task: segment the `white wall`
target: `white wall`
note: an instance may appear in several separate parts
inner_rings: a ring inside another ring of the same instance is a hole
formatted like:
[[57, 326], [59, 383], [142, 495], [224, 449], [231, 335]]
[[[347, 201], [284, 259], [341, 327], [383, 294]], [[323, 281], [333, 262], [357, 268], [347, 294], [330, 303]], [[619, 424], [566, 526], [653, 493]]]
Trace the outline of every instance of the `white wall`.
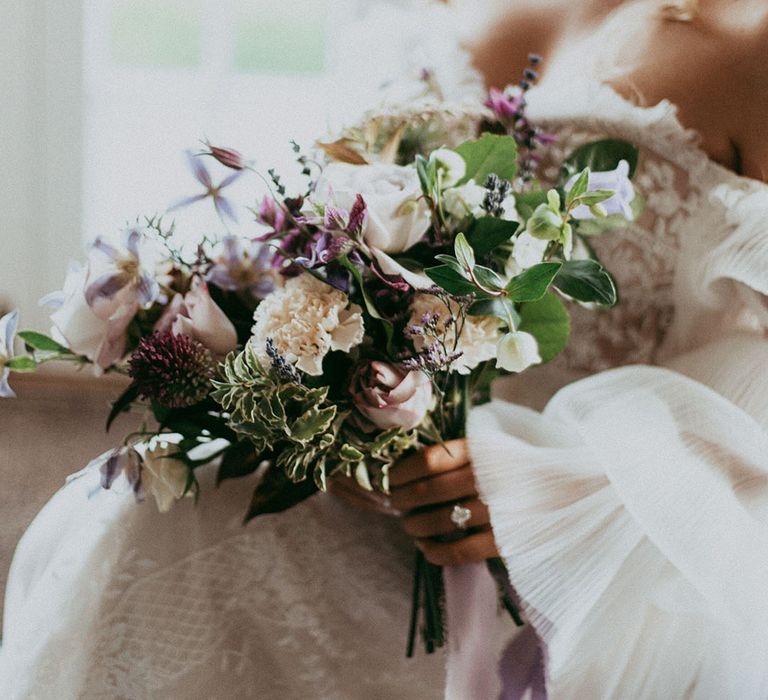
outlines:
[[81, 237], [82, 79], [81, 2], [77, 0], [0, 0], [0, 211], [0, 306], [19, 306], [23, 311], [22, 326], [45, 328], [46, 313], [35, 302], [46, 293], [60, 287], [68, 259], [79, 254]]

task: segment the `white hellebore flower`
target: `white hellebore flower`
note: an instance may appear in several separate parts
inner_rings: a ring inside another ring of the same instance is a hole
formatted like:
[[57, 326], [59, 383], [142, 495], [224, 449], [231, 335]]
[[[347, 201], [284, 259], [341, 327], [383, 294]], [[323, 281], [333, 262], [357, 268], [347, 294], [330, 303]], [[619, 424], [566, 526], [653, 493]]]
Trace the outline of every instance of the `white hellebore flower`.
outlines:
[[342, 209], [351, 210], [359, 193], [366, 203], [366, 214], [362, 229], [362, 236], [368, 246], [386, 253], [399, 253], [407, 250], [421, 240], [430, 225], [430, 212], [422, 196], [420, 183], [414, 167], [378, 163], [367, 165], [355, 165], [335, 162], [327, 165], [317, 183], [314, 199], [326, 204], [333, 204]]
[[496, 366], [505, 370], [518, 373], [532, 365], [541, 363], [542, 359], [540, 355], [537, 342], [533, 335], [522, 331], [513, 331], [504, 335], [499, 341], [497, 347], [497, 361]]
[[546, 250], [550, 242], [546, 240], [536, 238], [526, 231], [523, 231], [515, 238], [512, 256], [519, 267], [523, 270], [527, 269], [542, 262]]
[[285, 285], [268, 296], [258, 307], [254, 315], [255, 323], [251, 342], [258, 358], [267, 367], [272, 362], [266, 352], [267, 339], [271, 339], [277, 352], [288, 362], [310, 375], [317, 376], [322, 375], [322, 362], [328, 352], [338, 350], [346, 352], [362, 342], [364, 334], [362, 310], [359, 306], [350, 303], [347, 295], [308, 274], [303, 274], [286, 281]]
[[156, 501], [158, 509], [162, 514], [169, 511], [173, 504], [184, 495], [188, 479], [189, 470], [186, 464], [175, 456], [180, 452], [177, 445], [164, 442], [159, 442], [145, 452], [143, 460], [142, 482], [145, 492], [153, 495]]
[[466, 173], [466, 163], [463, 157], [456, 152], [447, 148], [439, 148], [431, 153], [429, 161], [436, 162], [438, 172], [441, 176], [441, 183], [443, 188], [448, 188], [453, 186], [463, 179]]
[[468, 182], [460, 186], [447, 189], [443, 194], [443, 206], [445, 211], [458, 219], [463, 219], [470, 215], [477, 217], [482, 217], [485, 213], [482, 206], [488, 190], [479, 185], [473, 180], [469, 180]]
[[[445, 190], [443, 194], [443, 208], [449, 214], [457, 218], [462, 219], [470, 215], [477, 218], [489, 215], [482, 206], [489, 191], [472, 179], [462, 185]], [[509, 193], [502, 202], [502, 207], [504, 212], [501, 218], [507, 221], [519, 221], [514, 194]]]

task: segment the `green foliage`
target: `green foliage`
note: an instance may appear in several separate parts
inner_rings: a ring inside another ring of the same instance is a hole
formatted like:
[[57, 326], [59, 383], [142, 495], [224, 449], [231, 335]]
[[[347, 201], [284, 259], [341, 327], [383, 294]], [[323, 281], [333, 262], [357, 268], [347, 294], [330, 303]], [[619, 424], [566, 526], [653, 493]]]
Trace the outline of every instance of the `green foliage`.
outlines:
[[571, 154], [565, 161], [561, 169], [560, 178], [562, 185], [575, 174], [589, 168], [592, 172], [614, 170], [622, 159], [629, 163], [629, 176], [632, 177], [636, 169], [639, 157], [639, 151], [637, 147], [623, 140], [611, 139], [605, 139], [583, 145]]
[[495, 174], [501, 178], [509, 180], [513, 179], [517, 170], [517, 146], [513, 137], [486, 133], [478, 139], [464, 142], [455, 149], [464, 159], [466, 163], [466, 174], [460, 184], [464, 183], [472, 179], [479, 185], [483, 185], [490, 174]]
[[519, 302], [528, 302], [537, 301], [545, 294], [561, 267], [561, 262], [545, 262], [533, 266], [510, 280], [506, 287], [507, 294], [512, 301]]
[[[223, 365], [223, 377], [214, 383], [213, 397], [230, 416], [229, 425], [236, 433], [245, 437], [252, 443], [251, 449], [255, 455], [275, 455], [275, 465], [294, 483], [302, 482], [311, 476], [317, 489], [326, 489], [328, 477], [340, 470], [350, 473], [362, 463], [380, 467], [388, 465], [413, 443], [413, 436], [400, 430], [388, 431], [375, 436], [365, 435], [360, 438], [346, 422], [347, 414], [340, 405], [328, 399], [329, 387], [309, 387], [302, 384], [282, 381], [272, 370], [266, 370], [260, 363], [250, 343], [241, 353], [228, 356]], [[227, 474], [233, 470], [228, 467]]]
[[539, 300], [522, 304], [520, 308], [521, 321], [518, 329], [532, 334], [536, 339], [543, 362], [548, 362], [558, 355], [566, 346], [570, 332], [570, 316], [562, 303], [551, 291]]
[[510, 241], [520, 225], [516, 222], [489, 216], [485, 216], [474, 220], [471, 225], [466, 236], [468, 242], [474, 251], [476, 256], [480, 258], [492, 252], [499, 246]]
[[31, 349], [62, 354], [71, 354], [70, 350], [51, 338], [41, 333], [30, 331], [22, 331], [17, 334], [24, 342]]
[[461, 268], [466, 271], [471, 271], [475, 264], [475, 254], [472, 248], [469, 244], [464, 234], [460, 232], [457, 235], [454, 242], [454, 249], [456, 258]]
[[34, 372], [37, 366], [37, 364], [33, 358], [29, 356], [17, 356], [7, 361], [6, 366], [11, 370], [15, 372]]
[[472, 294], [477, 292], [477, 288], [471, 281], [467, 279], [451, 265], [446, 264], [434, 267], [424, 269], [425, 274], [438, 286], [446, 291], [450, 294], [461, 296]]
[[106, 431], [109, 432], [112, 424], [118, 415], [129, 410], [132, 403], [137, 400], [139, 396], [139, 392], [138, 388], [135, 384], [131, 384], [118, 398], [113, 404], [107, 419], [106, 426]]
[[587, 303], [595, 303], [605, 306], [614, 306], [618, 300], [617, 290], [611, 276], [597, 260], [572, 260], [564, 263], [554, 280], [553, 285], [566, 295], [577, 301]]

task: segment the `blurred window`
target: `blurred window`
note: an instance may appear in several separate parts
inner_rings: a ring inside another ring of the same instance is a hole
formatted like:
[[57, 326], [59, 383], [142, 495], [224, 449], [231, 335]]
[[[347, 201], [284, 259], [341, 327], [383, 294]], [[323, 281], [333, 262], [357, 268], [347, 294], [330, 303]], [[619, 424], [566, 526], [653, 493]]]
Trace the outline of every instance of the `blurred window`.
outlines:
[[[83, 238], [112, 234], [135, 217], [163, 212], [170, 203], [200, 190], [186, 167], [183, 150], [199, 148], [201, 139], [240, 150], [264, 172], [274, 166], [290, 184], [299, 174], [289, 140], [308, 146], [349, 114], [354, 100], [333, 83], [337, 69], [334, 47], [344, 40], [344, 29], [377, 0], [104, 0], [85, 4], [85, 103], [84, 107]], [[203, 233], [221, 233], [222, 228], [211, 208], [202, 204], [175, 215], [181, 236], [197, 237]], [[236, 183], [232, 196], [252, 205], [258, 178]], [[215, 178], [225, 173], [211, 166]]]

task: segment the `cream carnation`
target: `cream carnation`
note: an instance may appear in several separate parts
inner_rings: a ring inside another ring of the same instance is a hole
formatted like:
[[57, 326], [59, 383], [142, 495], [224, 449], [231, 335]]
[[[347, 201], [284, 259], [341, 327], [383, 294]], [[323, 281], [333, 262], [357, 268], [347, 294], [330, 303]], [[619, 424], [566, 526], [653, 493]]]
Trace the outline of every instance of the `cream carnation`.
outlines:
[[284, 359], [310, 375], [317, 376], [322, 374], [322, 361], [329, 351], [348, 351], [363, 341], [364, 329], [360, 306], [350, 303], [346, 294], [307, 274], [287, 280], [283, 287], [270, 294], [259, 306], [254, 315], [255, 323], [251, 342], [258, 357], [268, 367], [270, 362], [266, 349], [267, 339], [271, 339], [276, 349]]
[[[461, 327], [458, 342], [456, 342], [456, 324], [452, 324], [447, 330], [444, 323], [451, 314], [456, 315], [458, 306], [452, 301], [450, 311], [441, 299], [431, 294], [420, 293], [415, 296], [411, 306], [410, 324], [418, 326], [422, 324], [425, 315], [438, 314], [438, 332], [444, 333], [446, 347], [449, 352], [456, 351], [462, 354], [451, 363], [450, 369], [461, 374], [467, 374], [481, 362], [495, 358], [498, 342], [502, 335], [500, 328], [501, 322], [498, 318], [490, 316], [467, 316]], [[431, 339], [422, 335], [416, 335], [413, 340], [417, 351], [423, 350], [431, 343]]]

